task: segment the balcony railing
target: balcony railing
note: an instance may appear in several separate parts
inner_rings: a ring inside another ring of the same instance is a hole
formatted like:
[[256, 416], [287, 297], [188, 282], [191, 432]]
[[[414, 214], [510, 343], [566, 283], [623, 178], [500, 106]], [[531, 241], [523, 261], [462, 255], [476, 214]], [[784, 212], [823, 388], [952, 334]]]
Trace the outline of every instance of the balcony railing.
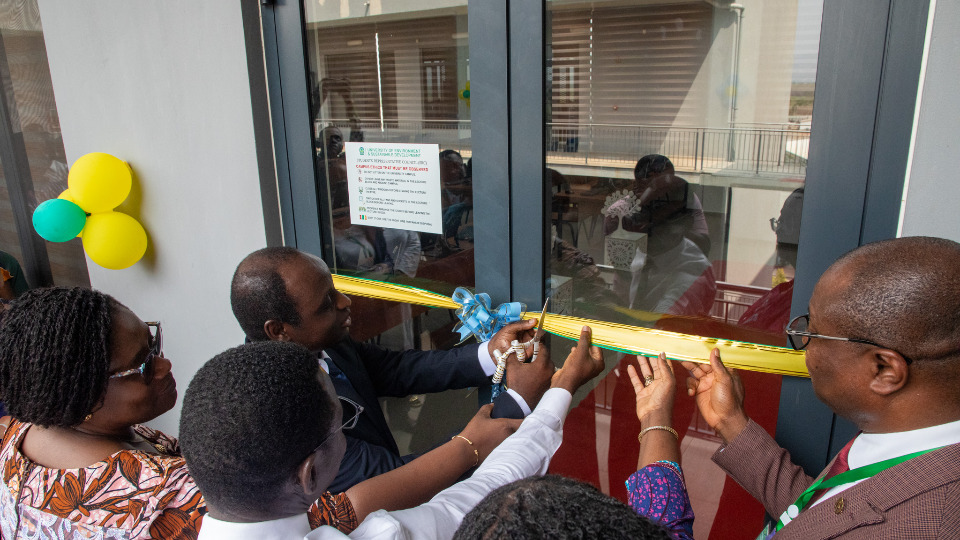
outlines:
[[[548, 164], [573, 164], [632, 167], [641, 156], [654, 153], [668, 156], [678, 170], [698, 172], [776, 173], [805, 176], [810, 131], [804, 126], [778, 125], [774, 127], [761, 126], [724, 128], [645, 126], [637, 125], [551, 123], [548, 127], [546, 155]], [[469, 120], [391, 121], [360, 121], [338, 120], [331, 123], [340, 127], [362, 130], [366, 141], [393, 143], [436, 143], [443, 149], [453, 149], [469, 155], [471, 146], [471, 124]]]
[[800, 129], [669, 127], [599, 124], [551, 124], [548, 146], [548, 159], [600, 164], [607, 163], [635, 164], [638, 158], [648, 154], [662, 154], [671, 159], [677, 169], [688, 171], [705, 172], [731, 171], [755, 173], [805, 174], [809, 131]]

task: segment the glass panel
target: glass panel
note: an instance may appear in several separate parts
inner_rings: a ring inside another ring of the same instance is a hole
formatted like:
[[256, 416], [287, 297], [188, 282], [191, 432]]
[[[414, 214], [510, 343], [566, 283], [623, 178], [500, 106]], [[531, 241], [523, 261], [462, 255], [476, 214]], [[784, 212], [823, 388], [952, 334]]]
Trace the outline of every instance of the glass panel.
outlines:
[[[587, 318], [750, 342], [786, 345], [783, 331], [790, 309], [809, 138], [822, 0], [741, 3], [693, 1], [635, 2], [555, 0], [548, 3], [546, 167], [553, 190], [549, 294], [555, 298], [551, 308]], [[550, 470], [590, 481], [606, 492], [626, 501], [624, 481], [636, 469], [639, 425], [634, 412], [634, 394], [624, 368], [634, 357], [607, 352], [608, 374], [588, 393], [582, 392], [565, 426], [565, 441]], [[761, 528], [763, 509], [709, 460], [720, 442], [685, 395], [677, 397], [673, 425], [680, 431], [683, 465], [696, 516], [695, 538], [754, 537]], [[749, 414], [771, 432], [775, 429], [780, 389], [780, 376], [743, 372]]]
[[[450, 296], [456, 286], [474, 286], [474, 274], [467, 4], [466, 0], [433, 2], [434, 9], [414, 9], [412, 3], [350, 1], [336, 2], [304, 2], [306, 37], [316, 155], [318, 194], [329, 189], [329, 205], [321, 207], [321, 228], [333, 231], [333, 253], [327, 261], [335, 273], [408, 284]], [[345, 146], [350, 143], [431, 144], [439, 164], [443, 233], [369, 226], [351, 218]], [[460, 336], [451, 330], [457, 321], [452, 312], [353, 296], [351, 336], [358, 341], [372, 339], [392, 349], [425, 348], [448, 348], [456, 344]], [[473, 416], [477, 398], [464, 399], [465, 391], [385, 400], [385, 410], [402, 451], [425, 451]]]
[[[9, 253], [23, 265], [24, 250], [17, 235], [17, 226], [33, 230], [30, 218], [38, 203], [58, 196], [67, 186], [67, 166], [36, 0], [16, 0], [11, 8], [0, 12], [0, 38], [3, 42], [0, 57], [0, 76], [4, 78], [0, 99], [5, 99], [10, 115], [10, 125], [0, 125], [12, 151], [27, 158], [27, 165], [4, 163], [0, 185], [0, 250]], [[79, 239], [63, 243], [44, 243], [54, 284], [68, 286], [89, 286], [86, 262]], [[25, 220], [18, 224], [11, 196], [10, 189], [19, 191], [25, 201]], [[42, 266], [47, 261], [37, 261]]]

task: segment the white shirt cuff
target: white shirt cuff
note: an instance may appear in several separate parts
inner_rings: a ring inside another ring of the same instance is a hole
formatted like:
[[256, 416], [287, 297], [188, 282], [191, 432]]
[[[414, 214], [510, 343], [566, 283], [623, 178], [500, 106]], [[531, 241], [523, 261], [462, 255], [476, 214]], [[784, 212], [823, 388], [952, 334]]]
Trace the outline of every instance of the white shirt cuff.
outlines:
[[531, 414], [531, 410], [529, 406], [526, 402], [524, 398], [516, 391], [514, 389], [508, 388], [507, 393], [512, 396], [522, 411], [524, 416], [525, 417]]
[[534, 414], [542, 412], [555, 418], [558, 423], [554, 429], [559, 429], [567, 415], [570, 406], [572, 402], [572, 394], [564, 388], [549, 388], [541, 399], [536, 408]]
[[487, 377], [491, 376], [495, 373], [497, 365], [490, 354], [488, 346], [489, 341], [483, 341], [480, 345], [477, 351], [478, 360], [482, 370]]

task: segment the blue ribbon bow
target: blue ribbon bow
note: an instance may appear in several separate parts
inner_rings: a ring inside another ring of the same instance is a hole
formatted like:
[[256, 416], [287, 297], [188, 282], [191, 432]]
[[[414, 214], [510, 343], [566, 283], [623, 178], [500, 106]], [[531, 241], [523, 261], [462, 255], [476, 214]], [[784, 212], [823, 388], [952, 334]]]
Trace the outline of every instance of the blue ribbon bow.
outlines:
[[[452, 300], [462, 306], [456, 313], [461, 322], [453, 329], [461, 335], [461, 342], [465, 341], [471, 334], [481, 342], [491, 339], [495, 333], [508, 324], [521, 320], [526, 308], [522, 303], [516, 302], [505, 303], [500, 305], [495, 312], [491, 312], [491, 301], [489, 295], [485, 293], [475, 295], [463, 287], [458, 287], [452, 296]], [[490, 401], [492, 402], [504, 389], [503, 382], [492, 385]]]
[[461, 343], [473, 334], [481, 342], [491, 339], [494, 334], [506, 325], [521, 320], [523, 314], [526, 310], [524, 304], [517, 302], [503, 303], [495, 311], [491, 310], [491, 301], [488, 294], [482, 293], [475, 295], [465, 288], [459, 286], [452, 296], [452, 300], [462, 306], [455, 312], [461, 322], [453, 329], [461, 335]]

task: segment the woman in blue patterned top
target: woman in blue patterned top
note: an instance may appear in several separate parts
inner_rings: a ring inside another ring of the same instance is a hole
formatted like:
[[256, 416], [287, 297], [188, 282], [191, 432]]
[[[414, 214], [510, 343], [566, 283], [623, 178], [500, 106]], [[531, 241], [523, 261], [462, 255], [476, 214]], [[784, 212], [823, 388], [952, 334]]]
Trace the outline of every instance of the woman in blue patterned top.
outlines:
[[638, 471], [631, 475], [626, 482], [629, 503], [636, 513], [658, 523], [665, 528], [676, 538], [682, 540], [693, 540], [692, 528], [694, 516], [679, 463], [680, 455], [677, 433], [672, 427], [672, 414], [676, 388], [676, 381], [671, 364], [662, 352], [657, 358], [638, 357], [640, 373], [631, 365], [626, 368], [636, 394], [637, 415], [642, 427], [638, 437], [640, 444]]

